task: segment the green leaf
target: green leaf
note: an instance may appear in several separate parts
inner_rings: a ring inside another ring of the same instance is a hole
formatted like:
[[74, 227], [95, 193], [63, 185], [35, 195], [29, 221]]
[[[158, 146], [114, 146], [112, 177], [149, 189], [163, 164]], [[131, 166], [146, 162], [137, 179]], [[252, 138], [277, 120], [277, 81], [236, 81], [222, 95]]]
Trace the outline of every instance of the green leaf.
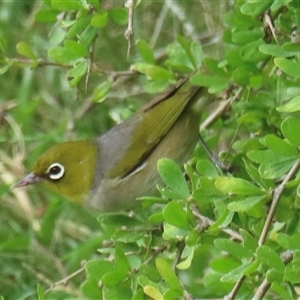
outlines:
[[256, 41], [264, 36], [264, 31], [260, 28], [256, 28], [252, 30], [245, 30], [237, 31], [232, 34], [232, 42], [236, 44], [241, 44], [239, 45], [247, 44], [251, 42]]
[[118, 7], [113, 7], [107, 11], [108, 15], [108, 17], [116, 23], [120, 25], [126, 25], [128, 22], [128, 10], [124, 9], [126, 8]]
[[263, 192], [262, 190], [250, 182], [240, 178], [222, 177], [220, 177], [216, 179], [215, 184], [218, 189], [224, 193], [229, 194], [245, 195], [249, 195], [262, 194]]
[[110, 81], [106, 81], [104, 82], [103, 82], [95, 88], [93, 95], [92, 101], [95, 102], [103, 102], [106, 98], [111, 88], [112, 83]]
[[82, 3], [81, 5], [80, 1], [76, 0], [60, 1], [62, 0], [52, 0], [51, 3], [52, 8], [56, 10], [63, 11], [78, 10], [82, 8]]
[[69, 71], [68, 72], [68, 76], [71, 77], [75, 78], [83, 76], [86, 73], [87, 69], [87, 61], [85, 60], [76, 64], [75, 64], [74, 68]]
[[180, 270], [185, 270], [189, 268], [190, 268], [190, 267], [192, 263], [192, 261], [194, 257], [194, 247], [189, 247], [186, 246], [184, 250], [184, 251], [188, 248], [190, 253], [189, 254], [185, 260], [181, 262], [176, 265], [176, 268]]
[[93, 16], [91, 20], [91, 26], [98, 28], [106, 27], [104, 26], [106, 25], [108, 18], [108, 13], [106, 12], [104, 13], [98, 13], [94, 15]]
[[90, 23], [92, 17], [91, 15], [87, 15], [87, 16], [79, 18], [71, 27], [68, 31], [67, 36], [70, 40], [71, 39], [80, 34], [87, 28]]
[[74, 61], [78, 60], [78, 56], [71, 53], [67, 48], [63, 47], [53, 47], [55, 48], [51, 48], [48, 52], [49, 57], [55, 61], [60, 63], [64, 63], [66, 64], [71, 63], [69, 64], [76, 62]]
[[243, 14], [251, 16], [257, 16], [261, 14], [269, 8], [273, 2], [273, 0], [263, 0], [265, 1], [258, 0], [254, 0], [250, 1], [250, 0], [249, 1], [243, 4], [240, 9]]
[[274, 281], [271, 285], [271, 290], [276, 293], [278, 294], [280, 299], [291, 300], [295, 299], [291, 293], [288, 293], [287, 288], [281, 285], [281, 283], [275, 282]]
[[281, 46], [273, 44], [261, 44], [263, 45], [259, 46], [258, 50], [264, 54], [276, 57], [287, 57], [291, 56], [291, 53], [287, 51], [283, 50]]
[[161, 67], [145, 63], [135, 63], [133, 66], [135, 70], [146, 75], [151, 78], [155, 80], [159, 80], [174, 79], [173, 74], [167, 70]]
[[270, 267], [273, 268], [279, 272], [283, 273], [285, 268], [285, 266], [284, 264], [277, 253], [271, 248], [267, 246], [264, 245], [257, 248], [256, 253], [257, 258], [264, 264], [265, 264]]
[[39, 22], [48, 23], [55, 23], [57, 19], [58, 11], [49, 9], [45, 10], [39, 10], [35, 15], [35, 20]]
[[[296, 149], [290, 144], [289, 144], [278, 137], [274, 135], [270, 134], [269, 134], [265, 136], [265, 142], [266, 146], [274, 152], [279, 154], [289, 156], [296, 155], [297, 153]], [[300, 139], [299, 142], [300, 144]]]
[[300, 234], [296, 234], [291, 236], [287, 234], [283, 233], [279, 233], [278, 235], [277, 233], [276, 239], [277, 243], [285, 249], [290, 250], [300, 250], [300, 246], [299, 242], [300, 238]]
[[88, 261], [85, 266], [85, 269], [88, 275], [97, 281], [99, 281], [101, 280], [103, 275], [112, 271], [113, 271], [114, 267], [112, 263], [108, 261], [98, 259], [94, 259]]
[[226, 196], [221, 192], [217, 189], [213, 181], [205, 177], [201, 177], [199, 181], [200, 183], [200, 188], [199, 188], [194, 191], [192, 196], [194, 200], [198, 201], [202, 203], [205, 201], [210, 202], [224, 200], [226, 199]]
[[156, 263], [156, 267], [159, 273], [169, 286], [174, 289], [179, 290], [181, 291], [182, 289], [180, 282], [176, 275], [172, 269], [169, 263], [165, 260], [161, 258], [157, 258], [155, 262]]
[[101, 290], [98, 285], [98, 281], [97, 281], [93, 278], [88, 278], [81, 284], [80, 288], [83, 294], [90, 299], [103, 299]]
[[142, 57], [145, 62], [149, 64], [155, 64], [155, 60], [153, 52], [153, 49], [151, 49], [148, 43], [144, 40], [138, 40], [136, 41], [136, 45], [138, 49], [138, 50]]
[[245, 263], [244, 263], [238, 267], [221, 277], [221, 282], [230, 282], [235, 283], [243, 276], [246, 269], [253, 263], [249, 261]]
[[66, 39], [64, 42], [64, 46], [75, 56], [80, 57], [87, 57], [88, 55], [88, 51], [86, 47], [73, 40]]
[[218, 171], [215, 165], [209, 161], [207, 160], [199, 160], [196, 165], [196, 168], [199, 173], [200, 174], [206, 177], [211, 178], [217, 178], [219, 175]]
[[16, 46], [16, 49], [19, 54], [28, 58], [35, 60], [37, 59], [35, 55], [32, 50], [31, 46], [26, 42], [22, 41], [23, 42], [19, 42]]
[[265, 42], [262, 40], [259, 40], [252, 42], [245, 45], [246, 46], [241, 47], [239, 52], [241, 57], [242, 61], [249, 63], [256, 63], [261, 61], [268, 57], [267, 56], [259, 51], [258, 52], [258, 48]]
[[223, 90], [226, 88], [230, 81], [229, 78], [225, 78], [217, 76], [211, 76], [199, 74], [196, 74], [191, 77], [190, 82], [195, 85], [206, 87], [209, 87], [209, 92], [211, 93], [215, 93], [219, 91]]
[[253, 196], [251, 197], [247, 197], [246, 199], [238, 201], [235, 201], [228, 204], [228, 209], [232, 211], [239, 212], [247, 212], [260, 202], [262, 205], [264, 198], [265, 200], [266, 196]]
[[214, 243], [217, 248], [230, 254], [240, 259], [247, 258], [251, 258], [252, 254], [252, 252], [247, 249], [246, 249], [241, 245], [237, 243], [227, 239], [223, 239], [220, 238], [216, 239], [215, 239]]
[[105, 273], [102, 277], [102, 283], [105, 285], [110, 285], [108, 286], [120, 284], [121, 282], [127, 278], [128, 274], [122, 270], [116, 270], [109, 272]]
[[192, 228], [191, 227], [188, 220], [187, 213], [179, 203], [175, 201], [171, 201], [173, 202], [168, 203], [165, 208], [164, 208], [162, 213], [165, 220], [168, 223], [179, 228], [189, 230]]
[[189, 188], [182, 172], [180, 168], [175, 162], [171, 160], [166, 158], [163, 158], [157, 161], [157, 168], [160, 175], [162, 179], [165, 183], [172, 191], [174, 198], [179, 199], [186, 199], [190, 197], [190, 193]]
[[[186, 54], [194, 69], [198, 68], [201, 66], [203, 54], [202, 56], [202, 48], [197, 44], [190, 41], [181, 35], [177, 35], [177, 40], [181, 46], [184, 50]], [[200, 55], [198, 58], [197, 63], [194, 56], [192, 52], [192, 47], [194, 53]]]
[[113, 299], [132, 300], [132, 293], [129, 284], [131, 283], [129, 282], [125, 282], [125, 283], [114, 285], [104, 286], [103, 289], [103, 297], [99, 298], [91, 298], [94, 299]]
[[280, 112], [296, 112], [300, 110], [300, 96], [293, 97], [290, 101], [283, 105], [277, 107], [276, 110]]
[[45, 297], [45, 292], [43, 288], [38, 284], [37, 287], [38, 300], [43, 300], [47, 299]]
[[287, 140], [294, 145], [298, 147], [300, 144], [300, 130], [295, 130], [296, 128], [300, 128], [300, 122], [297, 118], [293, 117], [288, 117], [283, 121], [281, 125], [281, 129], [282, 133]]
[[290, 76], [295, 78], [298, 79], [300, 78], [300, 64], [295, 62], [290, 59], [282, 58], [275, 58], [274, 61], [275, 65], [284, 72]]
[[165, 298], [163, 296], [158, 289], [153, 286], [149, 285], [148, 285], [143, 288], [144, 293], [152, 299], [156, 300], [163, 299]]

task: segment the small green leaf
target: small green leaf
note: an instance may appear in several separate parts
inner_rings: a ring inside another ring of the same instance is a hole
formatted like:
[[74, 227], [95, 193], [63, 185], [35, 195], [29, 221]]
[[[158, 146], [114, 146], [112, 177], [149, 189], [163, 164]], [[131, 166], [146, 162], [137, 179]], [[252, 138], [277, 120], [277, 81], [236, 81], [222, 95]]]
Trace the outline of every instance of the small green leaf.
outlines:
[[292, 296], [292, 293], [289, 293], [286, 287], [287, 286], [282, 286], [282, 283], [274, 282], [271, 285], [271, 290], [276, 293], [278, 294], [280, 299], [290, 300], [295, 299], [293, 294]]
[[196, 74], [191, 77], [190, 82], [195, 85], [206, 87], [209, 87], [209, 92], [211, 92], [211, 93], [220, 91], [226, 88], [230, 81], [229, 78], [225, 78], [217, 76], [211, 76], [199, 74]]
[[288, 250], [300, 250], [300, 242], [299, 244], [300, 238], [300, 234], [296, 234], [292, 236], [283, 233], [279, 233], [276, 237], [276, 239], [279, 245]]
[[19, 54], [31, 59], [36, 60], [36, 57], [32, 50], [30, 45], [26, 42], [22, 41], [23, 42], [19, 42], [16, 46], [16, 49]]
[[78, 60], [78, 56], [73, 54], [67, 49], [64, 47], [53, 47], [55, 48], [51, 48], [48, 52], [49, 57], [55, 61], [61, 63], [72, 63]]
[[154, 59], [153, 49], [151, 49], [148, 43], [144, 40], [137, 40], [136, 43], [136, 45], [144, 61], [149, 64], [155, 64], [155, 57]]
[[259, 50], [264, 54], [269, 55], [276, 57], [287, 57], [291, 56], [291, 53], [284, 50], [283, 50], [281, 46], [273, 44], [261, 44], [263, 45], [259, 46]]
[[157, 258], [159, 259], [156, 259], [156, 267], [158, 271], [162, 277], [171, 288], [178, 290], [182, 290], [181, 284], [180, 284], [179, 280], [174, 272], [171, 267], [169, 263], [165, 260], [161, 258]]
[[191, 228], [188, 220], [187, 213], [179, 203], [175, 201], [171, 201], [173, 202], [168, 203], [165, 208], [164, 208], [162, 213], [165, 220], [168, 223], [179, 228], [190, 230]]
[[116, 23], [120, 25], [126, 25], [128, 22], [128, 10], [124, 9], [126, 8], [118, 7], [113, 7], [107, 11], [108, 13], [108, 17]]
[[150, 285], [148, 285], [143, 288], [144, 293], [152, 299], [156, 300], [160, 300], [165, 298], [163, 296], [158, 289]]
[[111, 88], [112, 83], [110, 81], [107, 81], [103, 82], [99, 85], [98, 85], [94, 91], [92, 101], [95, 102], [103, 102], [106, 98]]
[[112, 271], [113, 271], [114, 267], [112, 263], [104, 260], [97, 259], [93, 259], [88, 261], [85, 266], [85, 269], [88, 275], [97, 281], [99, 281], [101, 280], [103, 275]]
[[86, 73], [87, 69], [87, 61], [85, 60], [76, 64], [75, 64], [74, 68], [69, 71], [68, 72], [68, 76], [74, 78], [83, 76]]
[[215, 165], [209, 161], [207, 160], [199, 160], [196, 165], [196, 168], [199, 173], [200, 174], [206, 177], [211, 178], [217, 178], [219, 175], [218, 171]]
[[135, 63], [133, 66], [135, 70], [146, 75], [155, 80], [159, 80], [174, 79], [174, 78], [173, 74], [166, 69], [163, 68], [158, 66], [145, 63]]
[[246, 199], [239, 201], [235, 201], [228, 204], [228, 209], [232, 211], [239, 212], [247, 212], [259, 203], [262, 203], [265, 198], [265, 196], [254, 196], [250, 197], [247, 197]]
[[294, 145], [298, 147], [300, 144], [300, 130], [295, 130], [296, 128], [300, 128], [300, 122], [297, 118], [293, 117], [288, 117], [283, 121], [281, 125], [281, 129], [282, 133], [287, 140]]
[[267, 56], [259, 51], [258, 52], [258, 48], [265, 42], [261, 39], [247, 44], [240, 48], [240, 51], [239, 51], [242, 61], [249, 63], [256, 63], [261, 61], [265, 59]]
[[297, 97], [292, 98], [289, 102], [283, 105], [277, 107], [276, 110], [280, 112], [295, 112], [300, 110], [300, 96], [295, 96]]
[[45, 297], [45, 292], [43, 288], [38, 284], [37, 287], [38, 300], [43, 300], [47, 299]]
[[[269, 134], [265, 136], [265, 142], [266, 146], [270, 149], [275, 153], [282, 154], [280, 155], [285, 155], [289, 156], [296, 155], [297, 153], [296, 149], [290, 144], [289, 144], [278, 137], [274, 135], [270, 134]], [[300, 139], [299, 142], [300, 144]]]
[[243, 264], [221, 277], [221, 282], [230, 282], [235, 283], [243, 276], [245, 271], [252, 263], [252, 262], [247, 261], [249, 262], [247, 262]]
[[87, 16], [79, 18], [70, 28], [68, 31], [67, 36], [70, 40], [71, 39], [80, 34], [87, 28], [90, 23], [92, 17], [91, 15], [87, 15]]
[[105, 273], [102, 277], [102, 283], [105, 285], [116, 285], [120, 283], [127, 278], [128, 274], [122, 270], [116, 270], [109, 272]]
[[275, 65], [284, 72], [290, 76], [295, 78], [298, 79], [300, 78], [300, 64], [295, 62], [290, 59], [282, 58], [275, 58], [274, 61]]
[[251, 251], [247, 251], [243, 246], [237, 243], [227, 239], [223, 239], [220, 238], [216, 239], [215, 239], [214, 243], [217, 248], [230, 254], [240, 259], [245, 258], [249, 258], [252, 256], [252, 252]]
[[97, 281], [93, 278], [88, 278], [81, 284], [80, 289], [85, 296], [90, 299], [103, 299], [101, 290], [98, 285], [98, 281]]
[[185, 249], [185, 251], [187, 247], [188, 248], [190, 253], [189, 254], [185, 260], [181, 262], [176, 265], [176, 268], [180, 270], [184, 270], [188, 269], [191, 265], [192, 261], [194, 257], [194, 247], [188, 247], [186, 245]]
[[262, 190], [250, 182], [240, 178], [224, 177], [220, 177], [216, 179], [215, 184], [218, 189], [224, 193], [229, 194], [245, 195], [249, 195], [262, 194]]
[[251, 16], [257, 16], [260, 14], [261, 14], [269, 8], [273, 2], [273, 0], [263, 0], [265, 1], [257, 0], [251, 0], [253, 1], [248, 1], [242, 5], [240, 9], [243, 14]]
[[76, 0], [60, 1], [62, 0], [52, 0], [51, 3], [52, 8], [56, 10], [63, 11], [78, 10], [82, 8], [82, 3], [81, 5], [80, 1]]
[[108, 13], [106, 12], [104, 13], [99, 13], [95, 14], [91, 20], [91, 26], [98, 28], [106, 27], [104, 26], [106, 25], [108, 18]]
[[232, 42], [235, 44], [241, 44], [239, 45], [247, 44], [251, 42], [255, 41], [261, 38], [263, 38], [264, 34], [264, 31], [260, 28], [256, 28], [252, 30], [245, 30], [237, 31], [232, 34]]
[[166, 158], [161, 158], [157, 163], [157, 168], [160, 175], [162, 179], [165, 183], [172, 191], [173, 192], [173, 196], [178, 199], [185, 199], [190, 197], [190, 193], [189, 188], [182, 172], [180, 168], [175, 162], [171, 160]]
[[74, 55], [80, 57], [84, 57], [88, 56], [88, 51], [85, 46], [84, 46], [73, 40], [66, 39], [64, 42], [64, 46]]
[[59, 12], [55, 10], [47, 9], [49, 10], [39, 10], [35, 15], [35, 20], [39, 22], [48, 23], [55, 23], [57, 20], [57, 16]]
[[267, 246], [263, 245], [263, 246], [258, 247], [256, 251], [257, 258], [263, 263], [272, 268], [273, 268], [279, 272], [283, 273], [285, 268], [284, 264], [277, 253], [271, 248]]

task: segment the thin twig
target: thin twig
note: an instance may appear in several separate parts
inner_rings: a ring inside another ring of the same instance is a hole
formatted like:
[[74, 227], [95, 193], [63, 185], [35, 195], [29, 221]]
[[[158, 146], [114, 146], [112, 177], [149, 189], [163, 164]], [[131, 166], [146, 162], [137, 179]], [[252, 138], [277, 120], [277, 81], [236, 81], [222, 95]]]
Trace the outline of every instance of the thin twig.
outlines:
[[[204, 216], [199, 212], [197, 207], [193, 205], [192, 210], [193, 214], [197, 217], [200, 222], [199, 223], [198, 229], [201, 231], [208, 227], [213, 225], [214, 223], [214, 221], [205, 216]], [[232, 229], [219, 227], [219, 229], [223, 232], [227, 234], [234, 240], [244, 241], [241, 235], [237, 232], [233, 230]]]
[[85, 270], [85, 266], [82, 267], [66, 277], [61, 280], [56, 282], [48, 288], [45, 292], [46, 294], [53, 290], [56, 287], [62, 285], [67, 285], [69, 280], [75, 277], [80, 274]]
[[264, 243], [268, 232], [272, 222], [273, 216], [274, 218], [275, 211], [281, 196], [284, 190], [285, 186], [286, 183], [293, 179], [293, 178], [297, 172], [300, 166], [300, 160], [299, 160], [295, 162], [295, 163], [292, 167], [289, 172], [279, 186], [274, 190], [273, 194], [273, 198], [269, 212], [265, 223], [258, 242], [258, 246], [262, 246]]
[[134, 0], [127, 0], [124, 7], [128, 9], [128, 26], [126, 30], [124, 35], [128, 42], [127, 55], [127, 59], [129, 58], [131, 47], [131, 40], [133, 36], [134, 33], [133, 28], [133, 22], [134, 4]]

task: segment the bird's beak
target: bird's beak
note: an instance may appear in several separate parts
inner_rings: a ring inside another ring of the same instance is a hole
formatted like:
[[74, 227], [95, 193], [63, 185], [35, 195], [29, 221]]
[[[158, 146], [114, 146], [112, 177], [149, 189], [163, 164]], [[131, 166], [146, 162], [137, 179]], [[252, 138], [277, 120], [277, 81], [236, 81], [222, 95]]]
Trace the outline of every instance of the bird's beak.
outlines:
[[25, 176], [25, 177], [11, 187], [14, 188], [26, 186], [28, 185], [37, 183], [43, 180], [43, 178], [38, 176], [33, 173], [31, 173]]

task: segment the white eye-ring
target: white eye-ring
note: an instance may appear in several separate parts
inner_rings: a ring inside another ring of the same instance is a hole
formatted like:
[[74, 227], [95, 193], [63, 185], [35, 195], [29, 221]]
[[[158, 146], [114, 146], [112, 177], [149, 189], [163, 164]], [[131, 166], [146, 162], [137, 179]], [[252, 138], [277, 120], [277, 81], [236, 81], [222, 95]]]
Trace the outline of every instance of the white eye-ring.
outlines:
[[46, 172], [49, 176], [50, 179], [54, 180], [58, 180], [62, 178], [64, 174], [65, 170], [64, 166], [59, 163], [55, 163], [51, 164], [49, 168], [48, 168]]

